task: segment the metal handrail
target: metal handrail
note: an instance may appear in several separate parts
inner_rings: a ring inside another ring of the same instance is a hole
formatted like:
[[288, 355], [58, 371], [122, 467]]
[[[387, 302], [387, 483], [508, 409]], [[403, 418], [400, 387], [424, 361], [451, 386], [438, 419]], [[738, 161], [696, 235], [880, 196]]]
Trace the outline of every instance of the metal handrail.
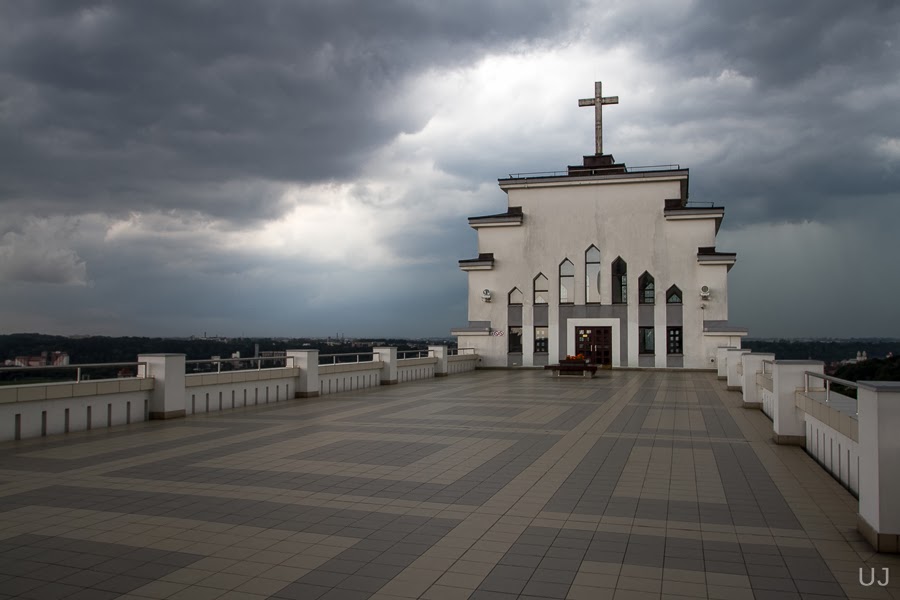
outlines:
[[422, 349], [420, 350], [402, 351], [398, 351], [398, 359], [410, 358], [408, 355], [412, 354], [416, 355], [411, 358], [417, 358], [429, 357], [434, 356], [434, 349]]
[[661, 165], [648, 165], [632, 167], [626, 167], [626, 171], [630, 173], [634, 172], [638, 172], [650, 170], [681, 170], [680, 164], [663, 164]]
[[[136, 362], [98, 363], [89, 363], [70, 365], [56, 365], [25, 367], [20, 366], [6, 367], [0, 367], [0, 372], [23, 371], [58, 370], [63, 369], [76, 369], [76, 378], [75, 382], [81, 382], [81, 370], [84, 368], [102, 368], [126, 366], [138, 366], [137, 374], [134, 378], [147, 378], [147, 363], [144, 361]], [[144, 367], [143, 372], [139, 367]]]
[[477, 354], [477, 348], [452, 348], [448, 350], [448, 355], [451, 356], [464, 354], [466, 353]]
[[[522, 179], [544, 177], [552, 177], [569, 176], [569, 170], [563, 171], [526, 172], [516, 173], [509, 173], [509, 179]], [[639, 173], [647, 171], [656, 171], [681, 170], [680, 164], [664, 164], [662, 165], [645, 165], [625, 168], [626, 173]], [[582, 174], [586, 171], [605, 171], [605, 168], [593, 167], [584, 167], [578, 166], [573, 169], [576, 175]]]
[[[262, 361], [284, 361], [287, 368], [287, 361], [290, 360], [290, 368], [295, 365], [293, 356], [275, 356], [273, 357], [255, 357], [233, 358], [207, 359], [194, 359], [185, 361], [186, 365], [191, 364], [217, 364], [217, 373], [221, 373], [221, 369], [222, 363], [231, 363], [247, 361], [251, 362], [256, 361], [257, 365], [256, 370], [262, 370]], [[275, 368], [281, 368], [276, 366]]]
[[[824, 380], [825, 384], [825, 403], [830, 403], [831, 383], [836, 383], [840, 385], [858, 390], [858, 384], [855, 382], [834, 377], [811, 371], [804, 371], [804, 392], [807, 393], [810, 391], [810, 378], [812, 377], [818, 379]], [[858, 415], [858, 409], [856, 414]]]
[[533, 177], [545, 177], [564, 176], [568, 174], [568, 171], [546, 171], [544, 172], [534, 172], [512, 173], [508, 174], [510, 179], [517, 179]]
[[[374, 362], [376, 353], [374, 352], [370, 352], [366, 353], [345, 353], [333, 354], [319, 355], [319, 364], [340, 364], [368, 362]], [[346, 357], [349, 356], [356, 356], [356, 361], [345, 361], [342, 363], [337, 363], [337, 357]], [[366, 361], [360, 360], [360, 356], [372, 356], [371, 360]], [[322, 358], [330, 358], [332, 359], [331, 363], [323, 363]]]

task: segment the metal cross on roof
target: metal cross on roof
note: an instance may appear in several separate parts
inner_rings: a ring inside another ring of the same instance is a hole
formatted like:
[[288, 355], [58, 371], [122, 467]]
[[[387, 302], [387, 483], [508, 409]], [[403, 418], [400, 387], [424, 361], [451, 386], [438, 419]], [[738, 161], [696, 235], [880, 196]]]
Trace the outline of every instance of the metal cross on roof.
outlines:
[[602, 83], [598, 81], [595, 84], [595, 95], [593, 98], [579, 99], [578, 103], [579, 107], [591, 106], [595, 106], [595, 126], [596, 154], [600, 156], [603, 152], [602, 147], [602, 105], [611, 104], [618, 104], [619, 100], [618, 96], [602, 97]]

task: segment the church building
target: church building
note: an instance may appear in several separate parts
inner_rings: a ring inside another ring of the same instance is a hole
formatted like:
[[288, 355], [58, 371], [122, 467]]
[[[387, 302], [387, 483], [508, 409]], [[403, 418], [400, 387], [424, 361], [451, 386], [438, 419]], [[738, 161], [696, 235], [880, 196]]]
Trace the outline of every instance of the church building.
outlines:
[[555, 363], [569, 355], [583, 354], [593, 364], [615, 367], [680, 368], [715, 368], [717, 347], [738, 347], [747, 330], [728, 324], [727, 274], [736, 262], [736, 254], [717, 250], [716, 238], [725, 210], [710, 203], [688, 203], [689, 169], [676, 166], [629, 168], [602, 152], [602, 105], [618, 103], [618, 97], [602, 97], [601, 83], [595, 83], [595, 97], [579, 101], [579, 106], [595, 107], [596, 153], [563, 172], [516, 174], [498, 181], [509, 200], [506, 212], [467, 219], [478, 235], [478, 257], [458, 261], [461, 269], [468, 273], [468, 325], [451, 330], [461, 348], [476, 348], [484, 367], [540, 366]]

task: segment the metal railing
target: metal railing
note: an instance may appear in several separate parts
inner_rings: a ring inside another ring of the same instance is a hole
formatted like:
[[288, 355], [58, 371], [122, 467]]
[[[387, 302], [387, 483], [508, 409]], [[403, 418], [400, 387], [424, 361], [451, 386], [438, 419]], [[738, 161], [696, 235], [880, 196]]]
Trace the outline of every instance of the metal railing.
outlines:
[[422, 349], [420, 350], [402, 351], [398, 351], [398, 359], [421, 358], [434, 357], [434, 351], [430, 349]]
[[568, 171], [547, 171], [543, 172], [534, 172], [512, 173], [509, 174], [509, 178], [512, 179], [533, 178], [538, 177], [553, 177], [564, 176], [568, 175]]
[[[810, 378], [820, 379], [824, 381], [825, 397], [825, 403], [828, 404], [831, 402], [831, 385], [832, 383], [856, 390], [858, 390], [858, 386], [856, 382], [842, 379], [810, 371], [804, 371], [804, 393], [810, 392]], [[857, 400], [853, 398], [836, 392], [837, 395], [850, 400]], [[855, 411], [858, 416], [858, 409]]]
[[75, 382], [82, 382], [82, 369], [125, 367], [137, 367], [136, 374], [130, 378], [147, 378], [146, 362], [134, 362], [105, 363], [90, 363], [70, 365], [46, 366], [35, 366], [25, 367], [21, 366], [5, 367], [0, 367], [0, 372], [10, 372], [17, 371], [30, 372], [52, 370], [74, 369], [76, 375]]
[[477, 350], [474, 348], [449, 348], [448, 351], [448, 356], [452, 356], [470, 354], [474, 355], [477, 354]]
[[232, 369], [232, 371], [249, 370], [262, 370], [262, 363], [268, 361], [274, 361], [283, 362], [285, 365], [275, 365], [269, 368], [283, 368], [288, 367], [288, 361], [290, 361], [290, 367], [294, 366], [294, 356], [275, 356], [273, 357], [255, 357], [233, 358], [207, 359], [203, 359], [185, 360], [186, 365], [216, 364], [216, 373], [222, 373], [222, 363], [238, 363], [245, 362], [256, 363], [255, 369], [242, 369], [238, 368]]
[[[344, 364], [370, 362], [374, 362], [376, 359], [376, 353], [372, 352], [366, 353], [345, 353], [337, 354], [319, 355], [319, 365], [340, 364]], [[361, 355], [371, 357], [367, 360], [360, 360]], [[356, 360], [349, 360], [349, 357], [354, 357]], [[330, 359], [330, 361], [323, 361], [323, 359]]]
[[681, 169], [680, 164], [664, 164], [660, 165], [650, 165], [631, 167], [627, 167], [626, 170], [629, 173], [639, 172], [646, 171], [656, 171], [679, 170]]
[[[569, 170], [559, 170], [555, 171], [509, 173], [509, 179], [521, 179], [551, 177], [560, 177], [569, 175]], [[663, 164], [661, 165], [646, 165], [631, 167], [626, 167], [625, 173], [637, 173], [657, 171], [662, 171], [681, 170], [680, 164]], [[604, 172], [608, 172], [608, 167], [595, 167], [573, 166], [572, 171], [574, 175], [584, 175], [585, 173]]]

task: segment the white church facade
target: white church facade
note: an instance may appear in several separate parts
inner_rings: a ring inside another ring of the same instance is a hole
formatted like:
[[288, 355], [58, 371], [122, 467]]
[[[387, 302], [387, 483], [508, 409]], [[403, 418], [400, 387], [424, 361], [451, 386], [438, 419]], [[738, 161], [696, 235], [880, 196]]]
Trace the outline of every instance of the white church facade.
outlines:
[[593, 364], [617, 367], [673, 368], [715, 368], [717, 347], [739, 347], [746, 330], [728, 324], [727, 273], [736, 262], [736, 254], [716, 250], [716, 236], [725, 213], [723, 207], [688, 204], [689, 171], [676, 166], [630, 169], [602, 152], [602, 105], [618, 102], [617, 98], [604, 98], [597, 82], [594, 98], [580, 101], [581, 106], [595, 106], [597, 133], [596, 154], [584, 157], [582, 165], [568, 167], [567, 172], [514, 175], [498, 181], [508, 198], [508, 209], [502, 213], [468, 219], [478, 236], [478, 257], [459, 261], [460, 268], [468, 274], [468, 325], [451, 330], [461, 348], [476, 348], [484, 367], [540, 366], [555, 363], [567, 355], [582, 354]]

